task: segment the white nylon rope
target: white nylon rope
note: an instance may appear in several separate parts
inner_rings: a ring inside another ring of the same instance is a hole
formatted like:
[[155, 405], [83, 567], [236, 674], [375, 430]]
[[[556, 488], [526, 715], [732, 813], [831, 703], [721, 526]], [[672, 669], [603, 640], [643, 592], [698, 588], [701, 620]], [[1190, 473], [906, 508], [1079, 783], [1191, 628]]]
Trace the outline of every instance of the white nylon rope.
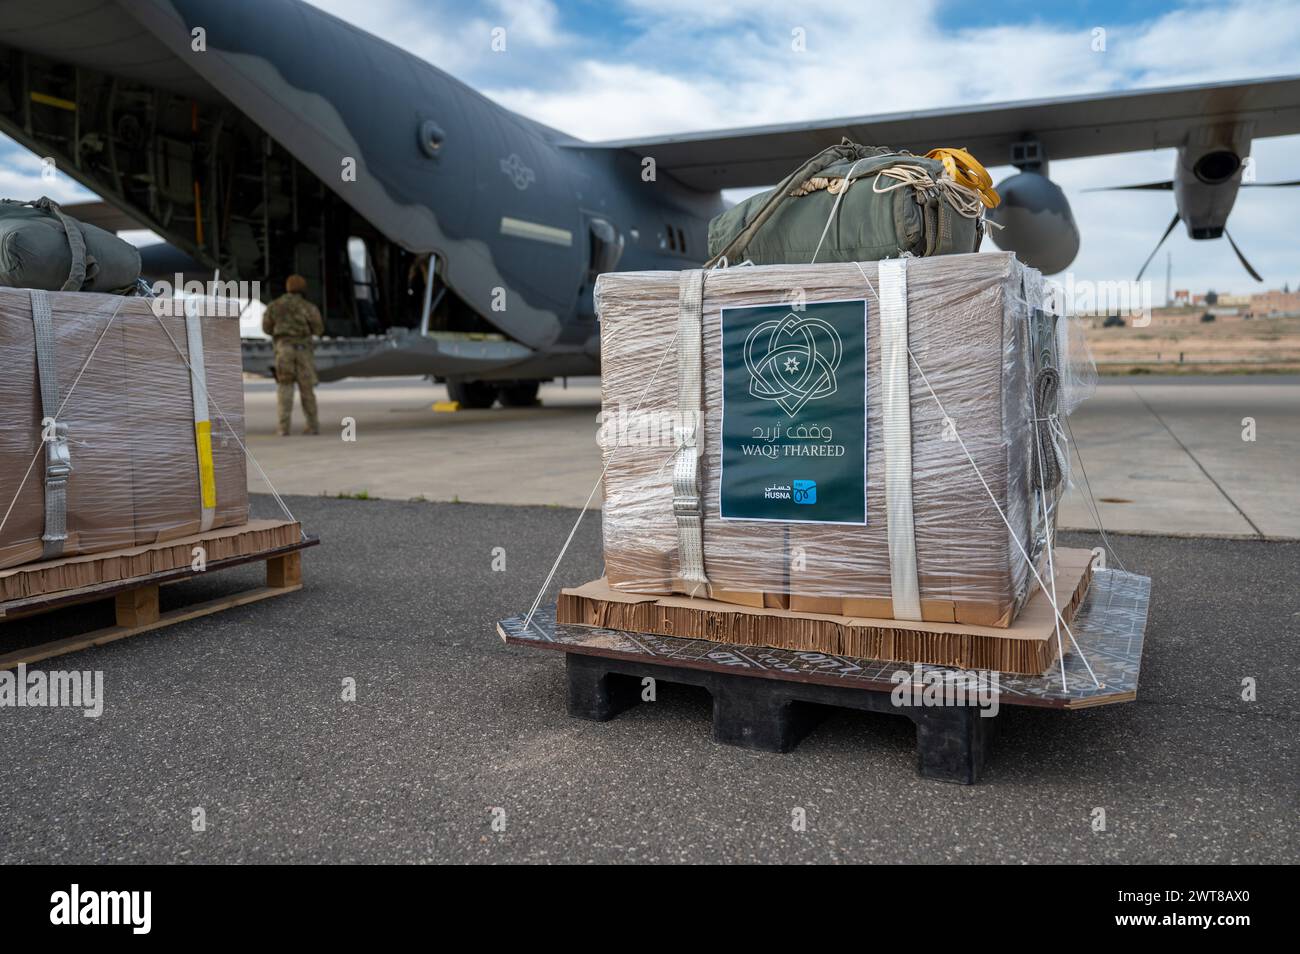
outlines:
[[[967, 218], [978, 218], [982, 211], [982, 201], [977, 193], [946, 175], [941, 175], [938, 180], [933, 179], [924, 168], [912, 165], [900, 165], [881, 170], [872, 180], [872, 191], [878, 194], [885, 194], [908, 185], [917, 191], [937, 189], [944, 194], [955, 211]], [[834, 180], [828, 180], [827, 190], [836, 196], [810, 263], [815, 264], [841, 200], [853, 182], [853, 172], [864, 159], [858, 159], [850, 168], [849, 172], [836, 184]], [[878, 187], [881, 176], [896, 179], [895, 184], [882, 188]], [[800, 185], [801, 189], [815, 179]]]
[[[983, 204], [977, 192], [944, 174], [935, 181], [923, 167], [908, 165], [900, 165], [881, 170], [873, 180], [873, 193], [886, 194], [908, 185], [918, 191], [937, 189], [945, 194], [955, 211], [967, 218], [977, 218], [982, 212]], [[881, 176], [896, 179], [895, 184], [882, 188], [878, 187]]]
[[[297, 522], [264, 470], [248, 449], [224, 414], [203, 384], [204, 394], [249, 460], [253, 463], [271, 490], [272, 495], [280, 507], [291, 521]], [[123, 296], [100, 335], [65, 396], [56, 415], [56, 420], [63, 410], [106, 334], [114, 322], [127, 297]], [[43, 448], [43, 441], [32, 460], [10, 503], [0, 524], [0, 532], [9, 518], [20, 494]], [[155, 313], [156, 319], [171, 342], [175, 350], [192, 374], [194, 370], [160, 319]], [[300, 528], [300, 532], [305, 539], [306, 533]]]
[[837, 194], [815, 250], [809, 264], [815, 264], [818, 255], [828, 233], [830, 227], [844, 195], [848, 190], [852, 182], [852, 176], [854, 171], [864, 159], [858, 159], [850, 168], [849, 172], [844, 178], [844, 183]]
[[[59, 406], [53, 420], [57, 422], [67, 403], [102, 341], [114, 322], [125, 298], [117, 305], [78, 373]], [[44, 439], [38, 445], [37, 450], [16, 490], [13, 498], [0, 522], [0, 532], [9, 518], [20, 494], [37, 460], [44, 450]]]
[[[1069, 690], [1063, 666], [1064, 655], [1059, 640], [1059, 631], [1063, 627], [1072, 646], [1083, 662], [1096, 687], [1101, 688], [1100, 682], [1060, 610], [1055, 588], [1054, 570], [1050, 589], [1042, 578], [965, 444], [954, 421], [953, 430], [958, 443], [1016, 546], [1053, 609], [1058, 638], [1058, 657], [1062, 663], [1063, 692]], [[538, 608], [574, 538], [577, 530], [619, 449], [617, 445], [612, 451], [585, 502], [549, 572], [532, 603], [524, 621], [524, 630], [528, 629]], [[678, 337], [675, 333], [639, 398], [633, 414], [639, 411], [648, 392], [656, 380], [668, 355], [673, 352]], [[909, 359], [916, 368], [931, 397], [945, 419], [952, 420], [909, 346], [907, 350]], [[879, 305], [879, 296], [860, 263], [855, 262], [868, 288]], [[827, 230], [835, 211], [834, 207], [826, 225]], [[1049, 539], [1049, 565], [1051, 560]]]
[[[622, 445], [616, 442], [605, 463], [548, 574], [541, 586], [526, 615], [523, 628], [527, 630], [575, 536], [581, 522], [601, 485], [610, 466]], [[659, 360], [652, 375], [640, 395], [631, 416], [638, 414], [646, 396], [657, 379], [668, 355], [674, 352], [678, 337], [679, 329], [674, 334]], [[676, 448], [673, 453], [673, 458], [682, 448]]]
[[[1059, 622], [1065, 629], [1072, 644], [1087, 668], [1096, 686], [1100, 688], [1100, 683], [1074, 637], [1068, 624], [1061, 613], [1056, 599], [1048, 593], [1048, 589], [1010, 523], [992, 491], [962, 439], [954, 421], [953, 426], [954, 435], [1008, 531], [1034, 577], [1047, 596]], [[931, 385], [909, 346], [908, 352], [910, 360], [916, 368], [931, 397], [935, 402], [946, 420], [952, 420]], [[868, 287], [879, 304], [879, 297], [862, 267], [860, 263], [855, 263]], [[1063, 684], [1063, 690], [1068, 692], [1068, 687]]]
[[[965, 445], [954, 421], [953, 430], [958, 442], [1002, 520], [1035, 579], [1047, 596], [1047, 587], [1015, 532]], [[1064, 619], [1054, 595], [1048, 595], [1059, 625], [1065, 628], [1072, 644], [1087, 668], [1097, 688], [1102, 687], [1081, 649], [1078, 645], [1068, 624]], [[932, 398], [946, 419], [951, 420], [928, 381], [928, 379], [909, 349], [909, 356], [920, 374]], [[1063, 692], [1068, 690], [1063, 678]]]
[[1089, 506], [1089, 512], [1098, 530], [1107, 551], [1122, 571], [1129, 572], [1110, 543], [1103, 526], [1093, 493], [1091, 489], [1083, 459], [1077, 443], [1073, 438], [1072, 429], [1067, 416], [1065, 420], [1065, 428], [1069, 435], [1069, 442], [1074, 448], [1074, 456], [1078, 459], [1086, 490], [1086, 496]]
[[[551, 568], [529, 609], [524, 622], [524, 630], [528, 628], [567, 551], [573, 540], [577, 530], [621, 445], [616, 444], [605, 464]], [[674, 335], [659, 360], [647, 384], [639, 396], [637, 404], [633, 410], [632, 415], [638, 413], [646, 397], [657, 378], [668, 355], [674, 352], [680, 333], [680, 322], [675, 327]], [[660, 467], [656, 474], [661, 474], [665, 466], [673, 461], [683, 448], [677, 446]], [[727, 259], [724, 255], [710, 270], [723, 269], [728, 267]], [[732, 267], [752, 266], [754, 262], [746, 260]]]
[[[229, 422], [225, 414], [212, 397], [204, 382], [200, 381], [203, 393], [246, 456], [252, 463], [267, 484], [274, 499], [290, 521], [298, 522], [260, 464], [240, 439], [236, 430]], [[186, 356], [179, 348], [175, 340], [171, 335], [161, 317], [154, 313], [155, 318], [191, 374], [192, 381], [196, 380], [194, 376], [194, 370]], [[306, 534], [300, 523], [300, 536], [305, 540]]]

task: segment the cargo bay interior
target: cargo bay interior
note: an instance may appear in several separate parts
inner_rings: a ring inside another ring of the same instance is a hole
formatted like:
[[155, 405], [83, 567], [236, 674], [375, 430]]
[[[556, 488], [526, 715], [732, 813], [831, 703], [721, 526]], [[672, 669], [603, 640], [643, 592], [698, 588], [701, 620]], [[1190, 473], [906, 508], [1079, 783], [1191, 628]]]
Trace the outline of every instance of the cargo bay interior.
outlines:
[[[411, 254], [381, 234], [291, 154], [193, 74], [179, 75], [180, 66], [159, 48], [159, 59], [134, 69], [135, 78], [109, 74], [55, 57], [36, 55], [0, 46], [0, 129], [126, 213], [116, 224], [149, 228], [193, 259], [202, 280], [259, 282], [262, 302], [281, 294], [286, 275], [297, 272], [308, 280], [308, 297], [319, 303], [328, 336], [347, 337], [384, 333], [391, 328], [417, 328], [421, 323], [429, 256]], [[430, 295], [429, 331], [486, 332], [493, 330], [446, 288]]]

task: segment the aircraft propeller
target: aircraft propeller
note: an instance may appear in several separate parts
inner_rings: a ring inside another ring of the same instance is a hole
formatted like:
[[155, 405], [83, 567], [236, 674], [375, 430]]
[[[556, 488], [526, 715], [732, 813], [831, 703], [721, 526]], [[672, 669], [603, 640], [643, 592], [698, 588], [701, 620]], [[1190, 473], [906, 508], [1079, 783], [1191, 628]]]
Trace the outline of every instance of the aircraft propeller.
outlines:
[[1144, 272], [1149, 265], [1164, 242], [1167, 239], [1181, 219], [1181, 215], [1176, 211], [1173, 217], [1164, 233], [1140, 269], [1136, 277], [1135, 281], [1140, 281]]
[[[1174, 184], [1171, 180], [1116, 186], [1084, 189], [1085, 192], [1134, 190], [1139, 191], [1172, 191]], [[1135, 281], [1139, 281], [1160, 248], [1182, 218], [1176, 211], [1169, 225], [1137, 274]], [[1248, 261], [1225, 227], [1224, 235], [1240, 262], [1253, 279], [1263, 283], [1263, 278]], [[1300, 179], [1274, 182], [1242, 182], [1241, 187], [1287, 187], [1300, 186]]]

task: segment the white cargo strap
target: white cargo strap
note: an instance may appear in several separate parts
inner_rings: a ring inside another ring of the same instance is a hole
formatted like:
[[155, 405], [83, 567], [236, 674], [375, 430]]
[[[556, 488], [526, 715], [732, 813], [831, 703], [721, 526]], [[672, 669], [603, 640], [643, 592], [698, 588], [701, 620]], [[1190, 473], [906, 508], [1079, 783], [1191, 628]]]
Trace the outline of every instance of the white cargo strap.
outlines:
[[885, 484], [893, 618], [909, 620], [921, 620], [915, 541], [912, 490], [912, 445], [911, 440], [906, 259], [882, 260], [879, 264], [879, 292], [881, 339], [880, 352], [881, 393], [885, 462]]
[[700, 423], [702, 408], [702, 314], [705, 271], [695, 269], [681, 271], [679, 285], [679, 318], [676, 338], [678, 355], [678, 422], [674, 429], [673, 508], [678, 534], [680, 580], [694, 584], [709, 585], [704, 566], [702, 535], [702, 515], [699, 482], [699, 462], [701, 451]]
[[57, 373], [56, 342], [49, 299], [44, 291], [30, 290], [30, 296], [42, 411], [41, 432], [45, 450], [43, 559], [54, 559], [61, 556], [66, 538], [67, 486], [72, 469], [70, 458], [67, 424], [58, 420], [60, 405], [60, 390]]
[[201, 316], [197, 298], [186, 298], [185, 303], [185, 314], [193, 413], [201, 506], [201, 531], [210, 531], [215, 520], [216, 506], [216, 493], [204, 357]]

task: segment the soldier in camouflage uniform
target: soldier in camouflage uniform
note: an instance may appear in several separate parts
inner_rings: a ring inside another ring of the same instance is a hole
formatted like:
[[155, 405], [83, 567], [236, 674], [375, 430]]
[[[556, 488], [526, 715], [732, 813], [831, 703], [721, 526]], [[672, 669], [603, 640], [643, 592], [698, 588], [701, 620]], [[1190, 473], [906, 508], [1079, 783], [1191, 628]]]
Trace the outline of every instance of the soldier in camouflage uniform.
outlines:
[[277, 383], [278, 433], [286, 437], [290, 431], [294, 384], [298, 385], [303, 412], [306, 419], [305, 434], [319, 434], [319, 425], [314, 387], [317, 379], [314, 363], [312, 336], [323, 335], [323, 322], [319, 310], [303, 296], [307, 281], [296, 273], [286, 279], [286, 292], [267, 305], [262, 322], [263, 332], [273, 337], [275, 349], [275, 370]]

